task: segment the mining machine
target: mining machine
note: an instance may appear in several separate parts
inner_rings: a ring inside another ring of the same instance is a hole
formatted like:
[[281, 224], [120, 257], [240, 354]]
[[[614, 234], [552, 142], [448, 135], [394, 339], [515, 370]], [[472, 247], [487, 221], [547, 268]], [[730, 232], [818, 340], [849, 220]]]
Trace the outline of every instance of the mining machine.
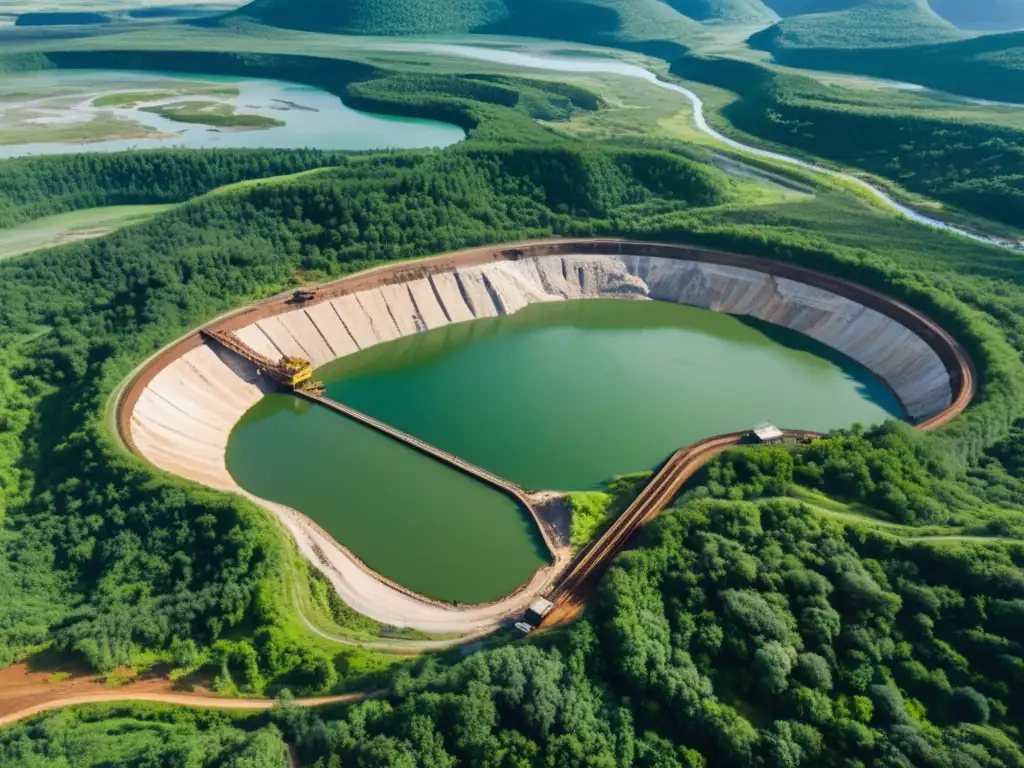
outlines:
[[313, 369], [312, 363], [304, 358], [286, 355], [275, 361], [257, 352], [230, 331], [205, 329], [201, 331], [203, 338], [215, 341], [235, 353], [256, 365], [261, 373], [268, 375], [282, 385], [297, 391], [310, 392], [314, 394], [322, 394], [324, 390], [322, 382], [315, 382], [311, 380]]

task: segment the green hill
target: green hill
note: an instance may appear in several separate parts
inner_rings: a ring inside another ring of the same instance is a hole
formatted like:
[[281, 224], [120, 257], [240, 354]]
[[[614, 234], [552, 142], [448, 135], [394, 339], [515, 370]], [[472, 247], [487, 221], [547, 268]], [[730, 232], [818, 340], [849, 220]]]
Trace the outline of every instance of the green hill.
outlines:
[[241, 13], [273, 26], [329, 32], [361, 34], [401, 35], [466, 32], [501, 21], [507, 14], [504, 0], [256, 0], [242, 9]]
[[943, 42], [962, 38], [962, 33], [932, 10], [925, 0], [870, 0], [846, 10], [800, 16], [786, 19], [752, 36], [748, 42], [754, 48], [775, 52], [781, 49], [844, 49], [901, 46]]
[[929, 0], [931, 7], [940, 15], [960, 28], [967, 30], [1017, 30], [1024, 29], [1024, 2], [1020, 0]]
[[228, 16], [243, 16], [271, 26], [332, 33], [378, 35], [416, 35], [478, 33], [540, 37], [628, 47], [675, 57], [686, 43], [705, 33], [700, 21], [764, 25], [776, 21], [779, 17], [760, 0], [256, 0]]
[[[477, 33], [523, 35], [609, 44], [660, 41], [678, 42], [700, 31], [700, 26], [661, 0], [256, 0], [236, 13], [272, 26], [349, 34], [400, 35], [458, 33]], [[724, 0], [728, 5], [745, 5], [744, 0]], [[716, 0], [698, 0], [703, 5]]]
[[[995, 31], [1024, 29], [1024, 0], [926, 0], [930, 9], [947, 21], [964, 30]], [[848, 10], [870, 2], [870, 0], [763, 0], [766, 6], [783, 18]]]
[[867, 0], [765, 0], [766, 5], [781, 17], [786, 18], [810, 14], [827, 13], [846, 10], [861, 4]]
[[506, 14], [503, 20], [488, 27], [471, 30], [476, 32], [541, 37], [609, 45], [624, 45], [667, 55], [672, 47], [681, 49], [683, 42], [703, 33], [701, 25], [685, 16], [661, 0], [505, 0]]
[[988, 35], [942, 44], [868, 50], [779, 48], [774, 51], [774, 58], [782, 64], [813, 69], [840, 71], [911, 82], [932, 88], [996, 101], [1024, 102], [1024, 31], [995, 35]]
[[667, 4], [688, 18], [701, 22], [722, 22], [742, 24], [767, 24], [778, 20], [779, 16], [761, 0], [664, 0]]

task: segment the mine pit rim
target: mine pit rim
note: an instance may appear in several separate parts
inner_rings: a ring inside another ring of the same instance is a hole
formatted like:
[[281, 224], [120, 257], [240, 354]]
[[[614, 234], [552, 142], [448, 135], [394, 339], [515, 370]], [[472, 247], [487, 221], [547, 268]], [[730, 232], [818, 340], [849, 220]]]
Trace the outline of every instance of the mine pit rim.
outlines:
[[[596, 238], [531, 241], [474, 248], [420, 259], [382, 265], [323, 284], [307, 287], [316, 293], [313, 299], [297, 306], [292, 297], [295, 289], [238, 308], [179, 338], [141, 364], [128, 379], [113, 403], [117, 434], [129, 452], [149, 463], [132, 439], [131, 418], [139, 399], [154, 378], [169, 365], [204, 343], [200, 330], [237, 330], [256, 321], [350, 294], [390, 284], [400, 284], [456, 269], [525, 258], [566, 255], [616, 256], [621, 255], [658, 257], [676, 260], [736, 267], [794, 281], [834, 293], [894, 319], [924, 340], [938, 355], [949, 376], [952, 401], [943, 411], [915, 425], [916, 430], [931, 430], [947, 424], [969, 406], [977, 390], [976, 368], [965, 348], [939, 324], [904, 303], [850, 281], [791, 264], [699, 247], [618, 239]], [[360, 567], [382, 583], [428, 604], [448, 605], [415, 593], [368, 568], [343, 545], [331, 536], [326, 537], [347, 554]], [[516, 597], [529, 583], [500, 599], [483, 605], [495, 604]], [[548, 578], [559, 578], [560, 566], [555, 557], [554, 571]], [[543, 529], [543, 524], [534, 513], [535, 522]]]
[[[324, 301], [386, 285], [403, 283], [456, 269], [503, 261], [558, 255], [648, 256], [742, 268], [795, 281], [828, 291], [875, 310], [899, 322], [921, 338], [937, 353], [948, 373], [953, 396], [950, 404], [941, 412], [916, 425], [918, 430], [932, 430], [948, 423], [968, 407], [976, 392], [977, 380], [976, 369], [966, 349], [942, 327], [923, 313], [897, 300], [848, 280], [783, 262], [692, 246], [605, 238], [530, 241], [474, 248], [416, 260], [383, 265], [310, 288], [316, 297], [302, 306], [311, 306]], [[118, 435], [126, 447], [136, 456], [146, 459], [131, 436], [131, 418], [140, 396], [156, 376], [170, 364], [203, 344], [200, 330], [237, 330], [259, 320], [279, 315], [296, 309], [289, 291], [247, 305], [194, 330], [157, 353], [136, 372], [122, 391], [115, 408]]]

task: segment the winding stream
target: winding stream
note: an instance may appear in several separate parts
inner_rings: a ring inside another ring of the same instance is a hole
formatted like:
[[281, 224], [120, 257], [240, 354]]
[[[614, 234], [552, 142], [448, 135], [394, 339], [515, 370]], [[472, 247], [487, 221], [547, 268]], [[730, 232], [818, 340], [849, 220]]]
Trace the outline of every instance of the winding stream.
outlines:
[[685, 87], [659, 79], [655, 74], [639, 66], [613, 60], [591, 59], [536, 55], [471, 46], [436, 44], [411, 45], [401, 44], [393, 49], [454, 56], [503, 64], [515, 67], [565, 72], [614, 74], [639, 79], [659, 87], [680, 94], [692, 104], [694, 123], [699, 130], [723, 145], [757, 156], [826, 175], [851, 183], [868, 192], [886, 207], [922, 225], [947, 231], [978, 242], [1016, 250], [1024, 250], [1024, 246], [1007, 240], [970, 231], [925, 215], [899, 202], [882, 189], [854, 175], [779, 153], [745, 144], [721, 133], [710, 126], [704, 113], [704, 104], [698, 95]]

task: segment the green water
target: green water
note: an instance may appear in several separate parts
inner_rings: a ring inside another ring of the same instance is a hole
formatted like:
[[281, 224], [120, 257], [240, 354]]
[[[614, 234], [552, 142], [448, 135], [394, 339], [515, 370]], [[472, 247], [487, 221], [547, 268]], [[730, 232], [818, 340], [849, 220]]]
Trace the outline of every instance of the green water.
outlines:
[[423, 595], [466, 603], [490, 601], [512, 591], [548, 560], [546, 550], [527, 513], [509, 497], [380, 433], [336, 413], [285, 394], [271, 394], [250, 410], [236, 428], [229, 443], [227, 466], [234, 477], [246, 490], [304, 512], [375, 571]]
[[[458, 324], [374, 347], [319, 369], [329, 395], [530, 489], [593, 489], [612, 475], [655, 467], [674, 450], [702, 438], [770, 421], [787, 428], [826, 430], [903, 415], [895, 397], [864, 368], [799, 334], [707, 311], [665, 303], [598, 300], [533, 305], [516, 315]], [[543, 550], [525, 515], [507, 498], [397, 443], [322, 408], [304, 406], [287, 395], [267, 398], [250, 412], [232, 435], [228, 468], [245, 489], [304, 511], [377, 571], [427, 595], [468, 602], [493, 599], [522, 583], [542, 561]]]

